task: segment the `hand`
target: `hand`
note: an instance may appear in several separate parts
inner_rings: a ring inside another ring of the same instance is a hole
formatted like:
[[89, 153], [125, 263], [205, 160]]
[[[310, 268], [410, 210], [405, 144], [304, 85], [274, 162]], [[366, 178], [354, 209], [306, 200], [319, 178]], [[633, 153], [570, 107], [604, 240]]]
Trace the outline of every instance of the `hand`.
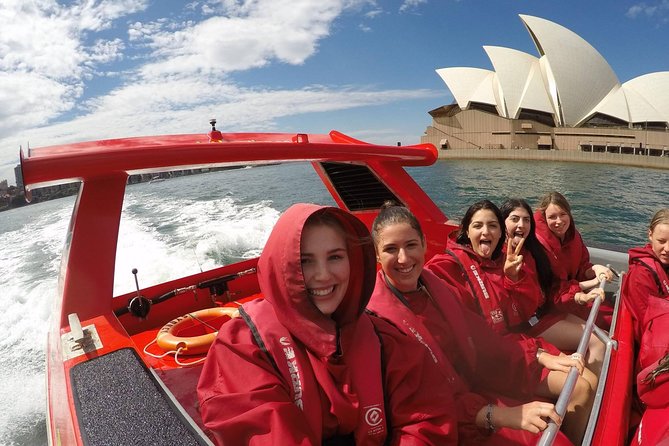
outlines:
[[594, 288], [587, 293], [579, 292], [575, 294], [574, 298], [576, 302], [580, 305], [585, 305], [597, 298], [598, 298], [603, 302], [605, 297], [604, 290], [601, 288]]
[[525, 240], [523, 237], [514, 250], [512, 246], [512, 239], [508, 238], [505, 263], [504, 266], [504, 272], [506, 276], [515, 282], [518, 278], [523, 262], [523, 257], [520, 253]]
[[544, 351], [538, 358], [539, 364], [549, 370], [561, 371], [567, 373], [570, 371], [571, 367], [576, 367], [580, 376], [583, 372], [584, 368], [584, 363], [582, 355], [575, 353], [570, 356], [565, 355], [562, 353], [558, 356], [552, 355]]
[[609, 281], [613, 280], [613, 274], [611, 270], [607, 267], [602, 265], [592, 265], [592, 270], [594, 271], [596, 279], [597, 278], [601, 283], [601, 280], [605, 279]]
[[560, 427], [562, 420], [554, 409], [554, 405], [546, 402], [534, 401], [520, 406], [510, 407], [495, 407], [493, 414], [493, 424], [498, 427], [508, 427], [514, 429], [522, 429], [533, 433], [537, 433], [546, 429], [548, 425], [548, 420], [551, 419]]

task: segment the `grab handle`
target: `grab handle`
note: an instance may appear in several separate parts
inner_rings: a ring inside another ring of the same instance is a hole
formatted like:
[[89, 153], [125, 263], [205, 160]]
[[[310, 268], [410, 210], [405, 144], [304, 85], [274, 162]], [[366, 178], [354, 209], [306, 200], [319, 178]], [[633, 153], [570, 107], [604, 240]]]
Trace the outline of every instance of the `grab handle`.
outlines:
[[[568, 375], [567, 379], [555, 405], [555, 410], [561, 418], [565, 415], [567, 407], [579, 375], [578, 369], [572, 365]], [[595, 322], [602, 300], [598, 298], [594, 300], [580, 340], [576, 352], [584, 358], [588, 348], [590, 338], [595, 326]], [[551, 446], [557, 434], [559, 427], [556, 423], [549, 419], [548, 424], [536, 446]], [[599, 287], [603, 289], [607, 282], [604, 278], [600, 283]]]

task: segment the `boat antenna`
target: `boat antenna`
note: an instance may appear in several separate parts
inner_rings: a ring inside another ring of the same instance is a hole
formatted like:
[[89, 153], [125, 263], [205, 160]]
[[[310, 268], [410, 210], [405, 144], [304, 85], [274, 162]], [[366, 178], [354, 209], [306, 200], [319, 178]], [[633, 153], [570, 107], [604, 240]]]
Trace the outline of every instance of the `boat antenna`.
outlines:
[[136, 287], [137, 295], [129, 301], [128, 306], [128, 311], [135, 316], [141, 319], [145, 319], [149, 313], [151, 302], [146, 298], [140, 294], [140, 288], [139, 288], [137, 275], [138, 271], [135, 267], [131, 271], [134, 276]]
[[210, 132], [208, 134], [210, 142], [214, 142], [218, 143], [223, 141], [223, 136], [221, 132], [217, 130], [215, 126], [216, 122], [217, 122], [215, 118], [211, 118], [209, 122], [212, 128]]
[[199, 268], [200, 272], [203, 272], [202, 266], [199, 261], [197, 254], [197, 252], [194, 246], [191, 246], [192, 251], [193, 251], [196, 262]]

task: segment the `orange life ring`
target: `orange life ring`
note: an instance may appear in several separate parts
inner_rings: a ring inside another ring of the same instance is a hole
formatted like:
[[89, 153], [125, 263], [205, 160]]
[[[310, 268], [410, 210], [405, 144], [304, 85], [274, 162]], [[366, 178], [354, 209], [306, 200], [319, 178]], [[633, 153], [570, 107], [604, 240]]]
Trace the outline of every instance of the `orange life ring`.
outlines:
[[[239, 316], [239, 312], [237, 308], [229, 307], [214, 307], [191, 312], [172, 320], [163, 326], [159, 331], [156, 337], [156, 342], [164, 351], [176, 351], [181, 350], [178, 354], [189, 355], [194, 355], [206, 353], [213, 342], [221, 325], [228, 320]], [[192, 328], [191, 332], [206, 326], [214, 332], [193, 336], [180, 336], [181, 332], [187, 331]], [[222, 321], [217, 320], [224, 317]]]

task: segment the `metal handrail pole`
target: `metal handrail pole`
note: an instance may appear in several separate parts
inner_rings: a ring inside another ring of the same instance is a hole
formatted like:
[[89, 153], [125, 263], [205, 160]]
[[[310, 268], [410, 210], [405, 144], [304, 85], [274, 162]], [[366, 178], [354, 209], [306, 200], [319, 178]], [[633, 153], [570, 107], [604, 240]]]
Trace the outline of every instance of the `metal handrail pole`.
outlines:
[[[571, 367], [566, 381], [555, 405], [555, 410], [562, 419], [566, 412], [567, 406], [579, 375], [577, 367]], [[595, 325], [594, 323], [598, 313], [601, 303], [601, 299], [595, 299], [586, 322], [576, 353], [584, 357], [587, 352], [590, 337], [593, 331]], [[557, 434], [559, 426], [549, 418], [548, 424], [536, 446], [551, 446]], [[603, 289], [606, 283], [605, 279], [600, 281], [600, 287]]]

